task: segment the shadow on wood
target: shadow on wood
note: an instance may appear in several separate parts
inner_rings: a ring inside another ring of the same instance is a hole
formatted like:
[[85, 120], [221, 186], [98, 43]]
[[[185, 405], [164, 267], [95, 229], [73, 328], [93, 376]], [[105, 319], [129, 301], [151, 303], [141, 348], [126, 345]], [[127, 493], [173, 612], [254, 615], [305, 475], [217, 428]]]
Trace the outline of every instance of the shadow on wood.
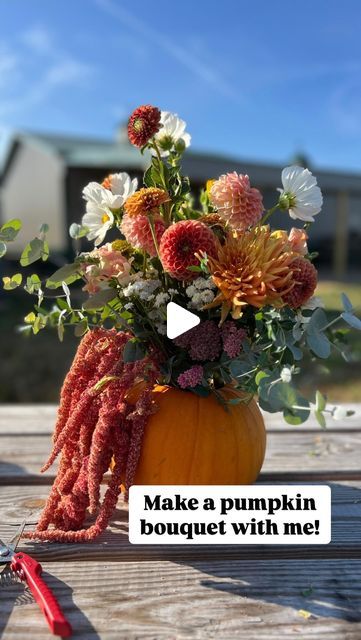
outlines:
[[[22, 638], [31, 632], [31, 637], [43, 637], [48, 628], [46, 620], [27, 586], [23, 583], [12, 578], [11, 572], [7, 571], [5, 579], [0, 584], [0, 638], [1, 638], [9, 622], [11, 629], [12, 636]], [[73, 596], [73, 591], [67, 583], [44, 571], [42, 575], [44, 580], [53, 592], [73, 629], [74, 635], [91, 640], [100, 640], [100, 637], [86, 615], [76, 606]], [[12, 615], [15, 608], [21, 606], [21, 617]]]

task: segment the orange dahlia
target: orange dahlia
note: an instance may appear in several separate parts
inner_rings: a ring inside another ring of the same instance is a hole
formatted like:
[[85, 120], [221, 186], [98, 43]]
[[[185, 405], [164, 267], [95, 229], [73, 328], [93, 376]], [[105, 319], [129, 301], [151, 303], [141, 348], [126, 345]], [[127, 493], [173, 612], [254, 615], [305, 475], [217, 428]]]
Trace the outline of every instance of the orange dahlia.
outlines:
[[159, 207], [170, 200], [168, 193], [161, 189], [153, 187], [149, 187], [147, 188], [143, 188], [136, 192], [127, 199], [124, 206], [125, 212], [130, 216], [153, 214], [159, 214]]
[[128, 136], [131, 143], [132, 144], [138, 147], [143, 147], [159, 130], [161, 126], [161, 113], [159, 109], [151, 105], [142, 105], [135, 110], [131, 115], [128, 124]]
[[262, 226], [243, 233], [231, 232], [227, 237], [224, 245], [219, 247], [217, 257], [209, 257], [208, 263], [212, 278], [220, 292], [206, 308], [222, 305], [221, 323], [231, 310], [233, 319], [237, 319], [242, 315], [244, 306], [249, 305], [259, 308], [269, 304], [279, 307], [284, 306], [283, 298], [294, 286], [292, 269], [290, 265], [295, 256], [290, 247], [287, 240], [273, 236], [268, 226]]

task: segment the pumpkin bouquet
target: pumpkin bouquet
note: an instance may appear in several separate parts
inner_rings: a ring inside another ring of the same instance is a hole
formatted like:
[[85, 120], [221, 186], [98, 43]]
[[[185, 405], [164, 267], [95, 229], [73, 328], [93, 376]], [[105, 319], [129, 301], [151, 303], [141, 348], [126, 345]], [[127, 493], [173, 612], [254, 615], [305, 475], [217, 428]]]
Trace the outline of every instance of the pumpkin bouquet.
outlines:
[[[146, 104], [133, 111], [128, 124], [129, 142], [150, 160], [141, 185], [124, 172], [109, 175], [100, 183], [92, 182], [84, 188], [85, 212], [80, 223], [71, 225], [70, 234], [80, 248], [86, 238], [94, 244], [87, 251], [79, 250], [73, 262], [60, 268], [43, 283], [36, 274], [27, 277], [24, 289], [38, 298], [34, 308], [25, 318], [24, 331], [37, 333], [47, 327], [56, 327], [61, 340], [70, 327], [82, 339], [63, 386], [51, 454], [44, 471], [60, 456], [59, 470], [46, 505], [32, 538], [72, 542], [92, 540], [105, 529], [122, 489], [126, 495], [131, 484], [230, 484], [254, 482], [262, 465], [265, 446], [264, 424], [258, 405], [268, 412], [282, 412], [286, 422], [298, 426], [313, 412], [322, 427], [328, 414], [336, 418], [350, 413], [328, 405], [320, 391], [310, 398], [301, 394], [296, 383], [304, 355], [325, 360], [334, 348], [343, 351], [347, 326], [361, 329], [349, 299], [343, 295], [344, 310], [338, 317], [327, 318], [321, 300], [315, 297], [317, 270], [307, 245], [309, 230], [322, 205], [322, 195], [314, 176], [306, 168], [290, 166], [283, 169], [273, 208], [265, 209], [261, 192], [251, 184], [250, 177], [234, 172], [209, 179], [199, 197], [192, 192], [189, 179], [181, 174], [181, 159], [191, 140], [184, 121], [176, 115]], [[199, 316], [200, 324], [172, 340], [167, 335], [167, 306], [171, 301]], [[20, 260], [22, 267], [48, 257], [47, 226], [43, 224], [38, 236], [25, 247]], [[11, 220], [0, 231], [2, 254], [20, 228], [20, 220]], [[290, 231], [272, 228], [272, 215], [278, 210], [295, 221]], [[4, 287], [11, 290], [23, 284], [21, 273], [4, 279]], [[100, 487], [109, 467], [112, 472], [103, 498]], [[48, 291], [52, 294], [52, 307], [46, 305]], [[94, 517], [87, 527], [87, 517]]]

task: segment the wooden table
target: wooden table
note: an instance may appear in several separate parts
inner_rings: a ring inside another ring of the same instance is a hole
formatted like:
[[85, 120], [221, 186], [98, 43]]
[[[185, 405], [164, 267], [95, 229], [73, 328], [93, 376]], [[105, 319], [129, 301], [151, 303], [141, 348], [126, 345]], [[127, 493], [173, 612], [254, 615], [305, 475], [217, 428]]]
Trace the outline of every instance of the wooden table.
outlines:
[[[301, 427], [287, 427], [279, 416], [267, 417], [268, 437], [267, 455], [260, 481], [268, 483], [287, 482], [328, 483], [332, 488], [333, 513], [332, 524], [332, 544], [325, 546], [130, 546], [127, 537], [127, 514], [125, 506], [120, 502], [109, 531], [97, 542], [86, 545], [24, 543], [19, 546], [42, 562], [47, 581], [58, 597], [75, 630], [74, 636], [85, 640], [170, 639], [200, 639], [283, 640], [294, 639], [361, 640], [361, 409], [360, 405], [355, 416], [344, 423], [333, 423], [326, 432], [311, 423]], [[25, 516], [30, 524], [36, 522], [54, 476], [54, 470], [41, 477], [38, 470], [49, 452], [55, 406], [13, 406], [0, 407], [0, 538], [6, 539]], [[41, 640], [51, 638], [41, 614], [21, 584], [0, 585], [0, 636], [5, 640]]]

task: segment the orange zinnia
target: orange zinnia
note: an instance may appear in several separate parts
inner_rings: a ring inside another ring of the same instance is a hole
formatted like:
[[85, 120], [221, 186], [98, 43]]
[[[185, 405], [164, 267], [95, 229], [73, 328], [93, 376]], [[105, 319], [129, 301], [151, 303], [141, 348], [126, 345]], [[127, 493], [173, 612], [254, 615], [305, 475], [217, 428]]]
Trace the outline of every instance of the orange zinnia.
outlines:
[[294, 287], [293, 272], [290, 265], [295, 256], [286, 239], [273, 236], [268, 226], [254, 228], [244, 233], [234, 232], [229, 233], [223, 246], [219, 246], [217, 258], [208, 257], [208, 264], [212, 278], [219, 291], [215, 299], [206, 308], [222, 305], [221, 323], [231, 310], [233, 319], [238, 319], [242, 314], [245, 306], [249, 305], [259, 308], [271, 304], [276, 307], [280, 307], [284, 305], [282, 298]]
[[136, 192], [127, 199], [124, 206], [125, 212], [130, 216], [154, 214], [159, 213], [159, 207], [170, 200], [169, 194], [164, 190], [153, 187], [143, 188]]

